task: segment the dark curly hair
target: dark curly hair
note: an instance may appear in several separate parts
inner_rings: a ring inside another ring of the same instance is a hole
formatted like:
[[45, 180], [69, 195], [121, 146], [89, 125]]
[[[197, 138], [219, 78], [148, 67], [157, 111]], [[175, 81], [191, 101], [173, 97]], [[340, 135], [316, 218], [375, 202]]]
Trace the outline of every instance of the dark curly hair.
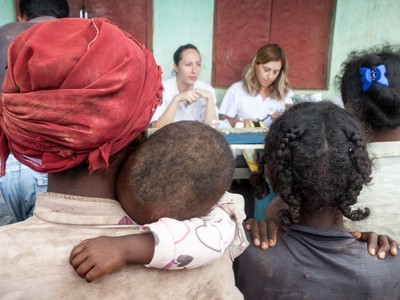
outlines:
[[44, 16], [52, 16], [58, 18], [64, 18], [68, 17], [69, 13], [69, 6], [67, 0], [20, 0], [19, 6], [20, 14], [26, 16], [28, 20], [39, 17]]
[[199, 49], [198, 51], [197, 47], [192, 44], [188, 43], [190, 44], [186, 44], [179, 47], [178, 48], [174, 53], [173, 58], [175, 65], [178, 66], [180, 61], [182, 60], [182, 52], [186, 50], [191, 49], [196, 50], [200, 55]]
[[[192, 121], [181, 121], [166, 125], [154, 133], [130, 155], [121, 169], [117, 182], [117, 195], [122, 206], [131, 217], [138, 223], [150, 223], [156, 221], [161, 217], [168, 217], [183, 220], [208, 214], [211, 209], [229, 188], [233, 178], [235, 162], [229, 145], [221, 133], [211, 127], [200, 122]], [[151, 219], [145, 216], [154, 210], [158, 210], [162, 213]], [[139, 214], [139, 208], [147, 213]]]
[[344, 216], [352, 220], [361, 220], [369, 216], [369, 209], [351, 209], [351, 205], [355, 204], [363, 185], [371, 181], [371, 161], [368, 155], [365, 138], [359, 121], [349, 112], [332, 103], [323, 101], [318, 103], [300, 103], [293, 106], [273, 123], [268, 134], [265, 139], [265, 146], [258, 173], [253, 174], [251, 179], [259, 199], [265, 192], [269, 193], [268, 186], [265, 182], [265, 171], [267, 171], [274, 191], [288, 204], [289, 208], [280, 212], [280, 217], [283, 227], [298, 223], [301, 217], [306, 217], [317, 210], [327, 207], [338, 208]]
[[[336, 86], [339, 86], [343, 102], [346, 108], [354, 112], [361, 121], [369, 128], [373, 130], [391, 130], [400, 127], [400, 45], [397, 46], [385, 44], [385, 45], [357, 52], [355, 51], [351, 52], [347, 60], [342, 65], [341, 75], [338, 75], [335, 79]], [[373, 83], [369, 90], [363, 91], [360, 73], [360, 67], [364, 67], [372, 69], [382, 64], [386, 67], [386, 76], [390, 86], [383, 86], [377, 83]]]

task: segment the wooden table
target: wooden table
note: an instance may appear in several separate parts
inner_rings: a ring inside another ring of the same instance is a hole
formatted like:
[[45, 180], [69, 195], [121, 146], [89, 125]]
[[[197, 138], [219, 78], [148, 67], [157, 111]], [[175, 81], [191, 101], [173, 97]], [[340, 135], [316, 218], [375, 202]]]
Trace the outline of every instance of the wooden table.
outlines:
[[[234, 154], [237, 154], [237, 150], [252, 149], [263, 149], [265, 137], [268, 132], [268, 128], [234, 128], [230, 129], [218, 129], [224, 136], [228, 142]], [[251, 173], [250, 168], [238, 166], [235, 168], [234, 179], [248, 179]]]

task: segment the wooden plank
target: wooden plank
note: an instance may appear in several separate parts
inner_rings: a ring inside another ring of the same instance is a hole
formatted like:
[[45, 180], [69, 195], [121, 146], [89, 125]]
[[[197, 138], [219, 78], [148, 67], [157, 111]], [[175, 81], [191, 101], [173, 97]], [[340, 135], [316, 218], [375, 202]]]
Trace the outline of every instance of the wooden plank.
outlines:
[[327, 80], [331, 31], [335, 0], [226, 0], [215, 0], [213, 64], [212, 83], [215, 87], [226, 88], [233, 83], [241, 79], [242, 70], [250, 61], [255, 52], [263, 45], [267, 43], [277, 43], [285, 50], [289, 63], [289, 78], [293, 87], [297, 89], [323, 89], [327, 87]]
[[[223, 134], [228, 143], [232, 145], [236, 149], [262, 148], [264, 144], [265, 137], [268, 132], [268, 128], [233, 128], [229, 129], [216, 129]], [[150, 135], [155, 132], [158, 128], [148, 128], [148, 134]]]
[[285, 51], [287, 55], [289, 63], [289, 79], [293, 87], [303, 89], [323, 89], [327, 87], [327, 81], [328, 63], [330, 44], [332, 18], [333, 14], [334, 0], [278, 0], [273, 2], [273, 13], [272, 17], [270, 42], [279, 44]]
[[265, 137], [269, 129], [263, 128], [248, 128], [238, 129], [218, 129], [224, 136], [228, 143], [232, 145], [239, 144], [251, 145], [258, 144], [264, 144]]
[[137, 40], [145, 45], [147, 49], [152, 50], [152, 30], [153, 0], [137, 0], [133, 1], [129, 0], [115, 0], [111, 1], [107, 0], [68, 0], [70, 11], [70, 17], [80, 17], [80, 11], [83, 7], [87, 12], [88, 18], [97, 17], [103, 17], [110, 20], [116, 24], [122, 29], [131, 34]]
[[270, 31], [271, 0], [253, 1], [255, 0], [215, 0], [214, 19], [213, 56], [213, 66], [212, 83], [214, 87], [227, 88], [233, 83], [240, 80], [243, 68], [250, 63], [251, 58], [260, 46], [268, 42]]

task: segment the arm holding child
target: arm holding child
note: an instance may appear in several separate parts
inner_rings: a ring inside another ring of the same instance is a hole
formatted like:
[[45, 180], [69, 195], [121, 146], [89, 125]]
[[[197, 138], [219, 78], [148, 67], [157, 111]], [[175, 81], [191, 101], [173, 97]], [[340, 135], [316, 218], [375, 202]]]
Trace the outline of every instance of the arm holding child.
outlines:
[[[226, 192], [232, 181], [234, 170], [234, 161], [232, 151], [224, 137], [212, 127], [196, 121], [182, 121], [169, 124], [159, 129], [129, 155], [119, 172], [117, 183], [117, 193], [119, 202], [131, 220], [140, 224], [148, 224], [140, 227], [144, 234], [131, 235], [112, 238], [102, 237], [86, 241], [74, 248], [70, 257], [70, 262], [81, 277], [85, 277], [88, 282], [100, 276], [117, 270], [129, 263], [140, 264], [162, 269], [171, 269], [194, 268], [208, 264], [220, 258], [228, 248], [232, 260], [248, 246], [242, 223], [245, 218], [243, 196]], [[138, 247], [137, 243], [145, 243]], [[111, 252], [114, 257], [110, 258]]]
[[[265, 220], [259, 221], [252, 219], [248, 219], [245, 224], [245, 229], [251, 232], [252, 240], [254, 246], [259, 246], [261, 249], [266, 250], [270, 247], [274, 247], [277, 241], [277, 234], [280, 222], [279, 219], [279, 212], [288, 207], [286, 203], [284, 203], [280, 197], [276, 197], [269, 205], [265, 215]], [[400, 244], [388, 235], [383, 235], [372, 232], [350, 232], [353, 236], [356, 239], [367, 243], [368, 251], [371, 256], [377, 255], [378, 258], [383, 259], [389, 253], [393, 256], [397, 256], [398, 252], [397, 248], [400, 248]]]
[[100, 237], [83, 241], [71, 251], [70, 262], [78, 274], [90, 282], [101, 276], [118, 270], [128, 264], [144, 264], [149, 267], [164, 269], [177, 270], [185, 268], [196, 268], [213, 262], [220, 258], [228, 248], [232, 260], [244, 251], [248, 244], [242, 225], [245, 216], [243, 210], [243, 200], [242, 195], [226, 193], [207, 216], [183, 221], [179, 221], [169, 218], [162, 218], [157, 222], [142, 226], [142, 230], [151, 233], [138, 234], [116, 237]]

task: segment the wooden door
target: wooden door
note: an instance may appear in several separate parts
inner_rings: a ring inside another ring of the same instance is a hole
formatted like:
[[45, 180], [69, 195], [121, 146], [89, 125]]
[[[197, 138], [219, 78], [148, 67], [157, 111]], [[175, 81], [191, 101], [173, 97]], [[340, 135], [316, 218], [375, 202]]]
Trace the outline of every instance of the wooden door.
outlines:
[[287, 55], [289, 64], [289, 78], [293, 87], [300, 89], [326, 89], [331, 31], [331, 27], [334, 5], [334, 0], [215, 0], [215, 16], [213, 62], [213, 86], [225, 88], [234, 82], [240, 80], [242, 71], [245, 65], [249, 63], [251, 58], [260, 47], [267, 43], [277, 43], [284, 49]]
[[271, 6], [272, 0], [259, 1], [237, 0], [225, 0], [221, 1], [215, 0], [214, 23], [213, 59], [214, 57], [213, 68], [212, 81], [215, 86], [222, 87], [226, 87], [239, 80], [242, 71], [246, 64], [248, 64], [255, 51], [263, 44], [270, 39], [270, 22], [260, 20], [269, 20], [271, 13]]
[[124, 30], [131, 34], [151, 51], [152, 49], [152, 0], [115, 0], [111, 1], [107, 0], [68, 0], [70, 7], [70, 17], [81, 17], [81, 11], [86, 12], [86, 16], [89, 18], [96, 17], [104, 17], [115, 23]]
[[[73, 0], [68, 0], [70, 11], [70, 17], [81, 18], [81, 12], [86, 12], [86, 18], [99, 17], [105, 17], [119, 26], [119, 27], [133, 35], [136, 39], [142, 43], [152, 52], [152, 14], [153, 16], [152, 0]], [[19, 0], [15, 0], [16, 10], [18, 15]]]

